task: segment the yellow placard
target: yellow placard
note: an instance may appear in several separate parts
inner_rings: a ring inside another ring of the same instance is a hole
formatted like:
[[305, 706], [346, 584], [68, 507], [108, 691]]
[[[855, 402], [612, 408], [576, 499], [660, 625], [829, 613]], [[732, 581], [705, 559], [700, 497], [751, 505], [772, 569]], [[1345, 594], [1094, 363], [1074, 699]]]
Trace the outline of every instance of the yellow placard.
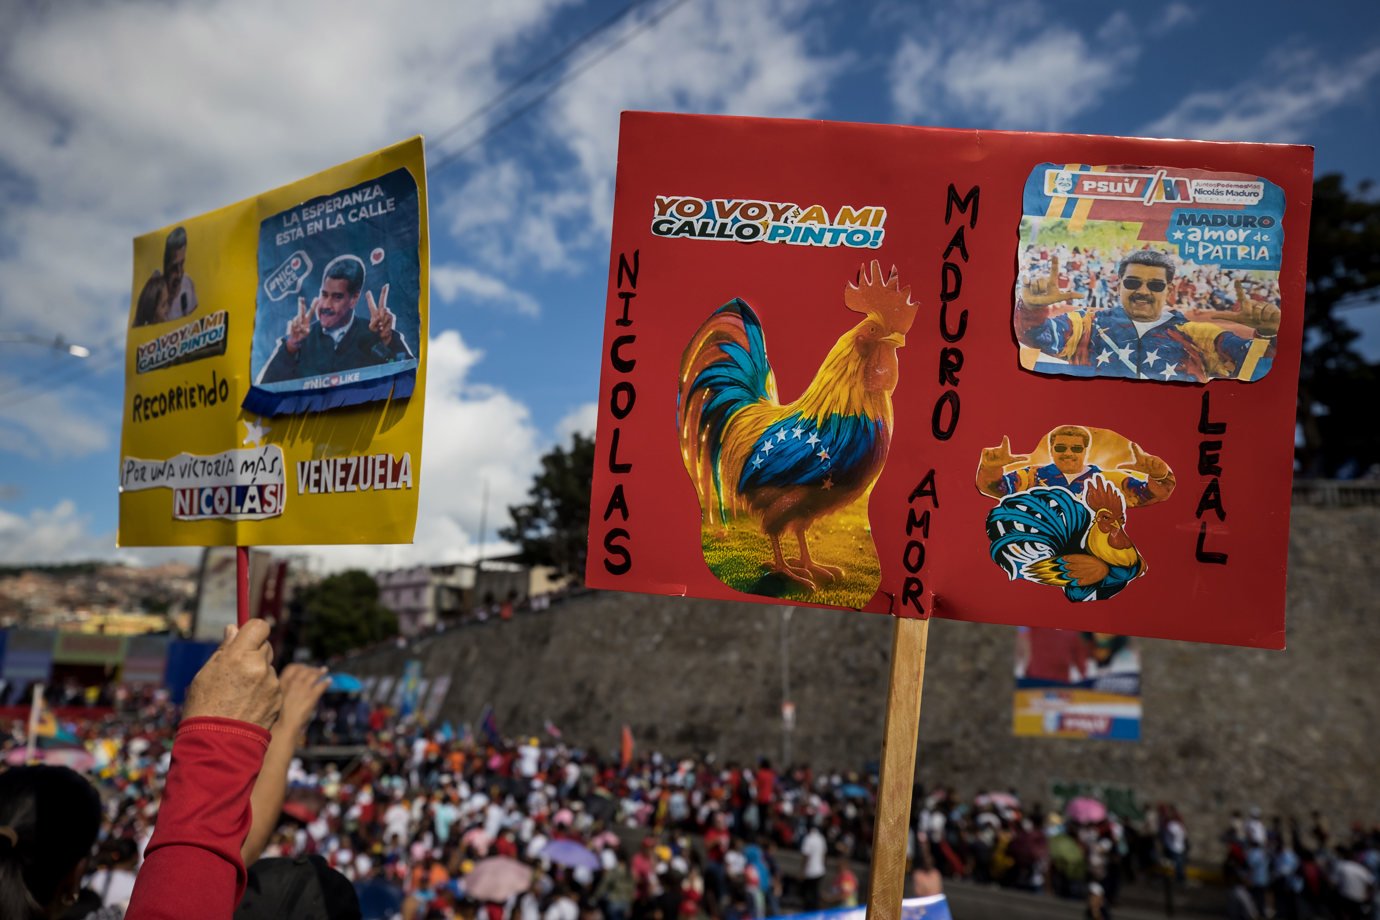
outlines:
[[423, 142], [417, 137], [243, 201], [136, 238], [122, 420], [118, 544], [123, 546], [402, 543], [413, 539], [420, 477], [428, 314], [429, 255]]

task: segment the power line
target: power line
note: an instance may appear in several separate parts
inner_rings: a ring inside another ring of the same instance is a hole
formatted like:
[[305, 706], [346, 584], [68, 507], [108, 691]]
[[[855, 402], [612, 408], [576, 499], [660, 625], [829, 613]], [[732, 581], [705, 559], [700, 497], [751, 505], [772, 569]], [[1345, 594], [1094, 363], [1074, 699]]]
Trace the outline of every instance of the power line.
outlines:
[[613, 26], [645, 1], [634, 1], [597, 25], [543, 63], [518, 79], [501, 92], [477, 109], [469, 113], [451, 127], [431, 137], [431, 142], [438, 145], [478, 118], [488, 113], [514, 95], [517, 91], [554, 67], [597, 36]]
[[650, 15], [621, 36], [613, 40], [599, 51], [567, 72], [565, 76], [541, 90], [532, 98], [489, 126], [472, 139], [451, 152], [428, 169], [428, 174], [435, 174], [457, 160], [464, 154], [492, 136], [528, 112], [565, 85], [571, 82], [615, 51], [623, 47], [639, 35], [657, 24], [690, 0], [673, 0], [662, 9]]

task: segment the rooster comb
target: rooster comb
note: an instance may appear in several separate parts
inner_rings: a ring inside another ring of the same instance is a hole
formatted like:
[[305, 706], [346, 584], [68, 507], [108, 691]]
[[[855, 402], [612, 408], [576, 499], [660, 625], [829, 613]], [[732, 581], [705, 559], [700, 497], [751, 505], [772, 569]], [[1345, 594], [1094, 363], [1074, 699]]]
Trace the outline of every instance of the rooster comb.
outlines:
[[1109, 511], [1119, 518], [1124, 518], [1126, 508], [1123, 495], [1117, 488], [1101, 476], [1096, 476], [1088, 483], [1085, 490], [1085, 502], [1089, 508], [1095, 512], [1101, 510]]
[[845, 304], [849, 309], [862, 314], [876, 313], [881, 316], [889, 332], [907, 333], [913, 323], [919, 305], [911, 300], [911, 286], [900, 287], [897, 268], [893, 265], [889, 274], [884, 279], [881, 264], [876, 260], [872, 260], [870, 268], [865, 264], [861, 266], [856, 280], [845, 285], [844, 296]]

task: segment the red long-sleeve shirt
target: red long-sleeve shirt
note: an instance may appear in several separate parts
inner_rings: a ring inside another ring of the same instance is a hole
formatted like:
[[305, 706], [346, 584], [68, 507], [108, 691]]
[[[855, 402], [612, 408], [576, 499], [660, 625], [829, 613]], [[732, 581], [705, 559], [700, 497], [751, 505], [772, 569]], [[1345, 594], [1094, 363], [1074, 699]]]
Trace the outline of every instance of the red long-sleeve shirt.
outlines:
[[250, 723], [218, 717], [196, 717], [183, 721], [176, 734], [170, 767], [157, 821], [125, 915], [126, 920], [173, 920], [190, 917], [229, 920], [244, 892], [247, 877], [240, 850], [251, 824], [250, 797], [271, 737], [268, 731]]

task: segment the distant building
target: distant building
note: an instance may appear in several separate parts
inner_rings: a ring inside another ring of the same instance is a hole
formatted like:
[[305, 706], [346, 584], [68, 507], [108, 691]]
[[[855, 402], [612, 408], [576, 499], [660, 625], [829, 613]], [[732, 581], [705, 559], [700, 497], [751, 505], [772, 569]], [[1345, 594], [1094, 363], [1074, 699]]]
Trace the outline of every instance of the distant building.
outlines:
[[375, 579], [380, 591], [380, 602], [398, 617], [400, 634], [408, 638], [428, 631], [446, 621], [454, 621], [474, 614], [479, 610], [508, 602], [519, 606], [533, 597], [560, 589], [564, 584], [553, 579], [548, 568], [529, 568], [510, 559], [484, 560], [480, 569], [471, 563], [454, 563], [412, 567], [375, 573]]
[[379, 588], [379, 601], [397, 616], [401, 635], [410, 637], [430, 629], [437, 624], [437, 577], [430, 566], [415, 566], [409, 568], [376, 573], [375, 580]]

